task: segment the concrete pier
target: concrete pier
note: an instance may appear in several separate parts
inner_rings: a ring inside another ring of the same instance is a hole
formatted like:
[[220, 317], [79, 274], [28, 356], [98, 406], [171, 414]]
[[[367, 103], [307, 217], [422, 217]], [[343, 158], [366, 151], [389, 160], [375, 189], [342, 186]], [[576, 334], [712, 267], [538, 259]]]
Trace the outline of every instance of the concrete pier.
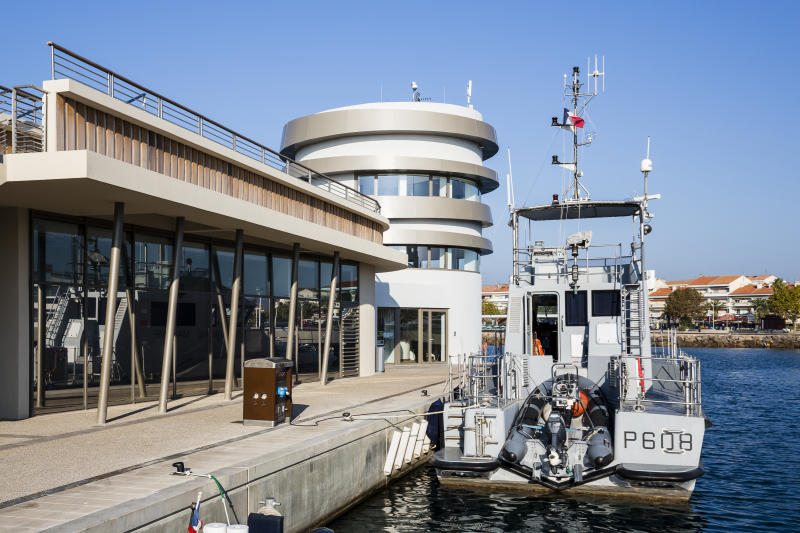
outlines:
[[[223, 403], [221, 394], [175, 401], [168, 415], [156, 416], [157, 402], [109, 408], [109, 422], [103, 426], [91, 426], [93, 411], [60, 413], [13, 422], [0, 422], [0, 527], [21, 531], [128, 531], [173, 532], [187, 527], [190, 505], [202, 490], [201, 518], [206, 522], [225, 521], [224, 508], [214, 484], [210, 479], [171, 475], [173, 462], [182, 461], [196, 473], [213, 473], [229, 493], [239, 523], [246, 523], [248, 513], [257, 510], [260, 501], [270, 497], [280, 502], [286, 531], [302, 531], [320, 523], [389, 482], [383, 470], [394, 424], [403, 427], [417, 420], [410, 411], [421, 413], [443, 392], [448, 378], [445, 364], [395, 368], [375, 376], [332, 381], [326, 388], [319, 383], [301, 384], [294, 391], [294, 423], [267, 429], [242, 425], [241, 398]], [[340, 415], [348, 410], [356, 420], [346, 422]]]

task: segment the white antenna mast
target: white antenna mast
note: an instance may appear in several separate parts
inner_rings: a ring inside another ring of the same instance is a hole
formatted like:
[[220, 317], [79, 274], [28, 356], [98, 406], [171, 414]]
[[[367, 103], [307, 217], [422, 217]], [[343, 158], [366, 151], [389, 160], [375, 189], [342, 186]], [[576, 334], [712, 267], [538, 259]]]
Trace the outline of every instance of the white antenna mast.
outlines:
[[471, 103], [472, 89], [472, 80], [469, 80], [467, 86], [467, 104], [470, 109], [474, 108], [473, 107]]
[[596, 53], [594, 58], [595, 66], [592, 72], [590, 65], [590, 58], [587, 58], [587, 72], [589, 77], [594, 79], [594, 90], [593, 94], [595, 97], [598, 93], [598, 78], [602, 78], [602, 92], [604, 92], [604, 82], [605, 78], [604, 65], [604, 54], [602, 57], [602, 71], [598, 71], [598, 57]]
[[509, 210], [512, 211], [515, 204], [515, 200], [513, 186], [513, 177], [511, 163], [510, 147], [507, 150], [508, 163], [509, 171], [507, 175], [507, 199]]

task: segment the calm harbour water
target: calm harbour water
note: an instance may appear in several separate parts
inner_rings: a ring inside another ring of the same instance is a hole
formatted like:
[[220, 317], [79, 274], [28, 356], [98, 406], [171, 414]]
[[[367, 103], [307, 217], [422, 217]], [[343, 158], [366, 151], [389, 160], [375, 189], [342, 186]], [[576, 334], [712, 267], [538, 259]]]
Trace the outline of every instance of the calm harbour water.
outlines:
[[707, 472], [697, 483], [695, 491], [689, 503], [674, 505], [638, 503], [630, 500], [603, 500], [562, 496], [532, 497], [517, 493], [482, 492], [439, 487], [433, 469], [425, 467], [404, 478], [327, 526], [338, 532], [396, 531], [475, 532], [528, 531], [562, 532], [605, 531], [800, 531], [800, 359], [800, 351], [741, 349], [689, 349], [702, 361], [704, 409], [715, 425], [706, 432], [702, 460]]

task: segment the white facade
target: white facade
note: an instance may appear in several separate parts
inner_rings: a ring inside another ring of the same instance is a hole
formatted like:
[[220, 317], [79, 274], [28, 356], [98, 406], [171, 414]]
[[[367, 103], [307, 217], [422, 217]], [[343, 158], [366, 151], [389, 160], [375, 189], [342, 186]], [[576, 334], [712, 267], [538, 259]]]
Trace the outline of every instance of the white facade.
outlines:
[[386, 363], [454, 360], [458, 354], [479, 351], [481, 346], [481, 293], [480, 256], [492, 252], [491, 243], [482, 236], [482, 230], [492, 224], [489, 207], [481, 203], [481, 195], [497, 188], [496, 175], [482, 163], [498, 151], [494, 128], [482, 121], [482, 115], [474, 109], [455, 105], [424, 102], [391, 102], [366, 104], [333, 109], [293, 120], [284, 127], [282, 153], [378, 200], [381, 204], [381, 213], [390, 220], [390, 227], [384, 234], [384, 245], [407, 251], [410, 265], [406, 270], [376, 275], [375, 304], [378, 315], [378, 341], [385, 341], [384, 358]]

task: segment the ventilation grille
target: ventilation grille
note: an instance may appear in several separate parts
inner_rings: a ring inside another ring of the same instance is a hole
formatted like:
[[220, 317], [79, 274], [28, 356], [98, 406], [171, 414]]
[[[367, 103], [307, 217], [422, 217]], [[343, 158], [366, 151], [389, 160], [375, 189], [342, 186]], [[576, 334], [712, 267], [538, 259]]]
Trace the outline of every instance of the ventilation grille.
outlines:
[[511, 296], [509, 302], [509, 308], [508, 333], [520, 334], [521, 330], [521, 310], [522, 298], [519, 296]]

